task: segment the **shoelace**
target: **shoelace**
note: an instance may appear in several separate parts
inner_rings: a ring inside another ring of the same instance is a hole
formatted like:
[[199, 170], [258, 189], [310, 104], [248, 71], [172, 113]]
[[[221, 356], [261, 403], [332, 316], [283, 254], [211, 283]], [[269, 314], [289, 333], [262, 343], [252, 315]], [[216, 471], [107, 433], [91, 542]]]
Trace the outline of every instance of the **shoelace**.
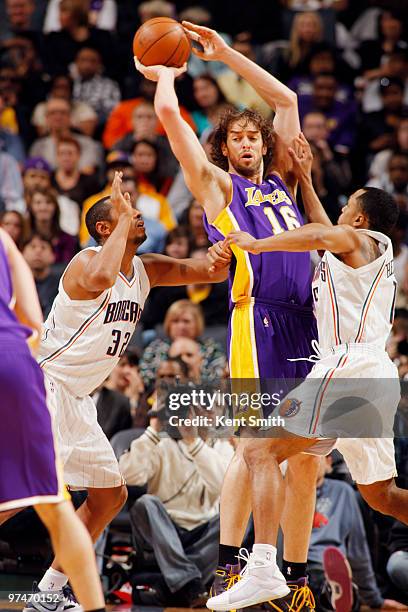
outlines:
[[[290, 590], [294, 591], [291, 602], [288, 605], [287, 612], [298, 612], [306, 605], [313, 610], [315, 609], [315, 600], [312, 592], [308, 586], [300, 587], [300, 588], [294, 585], [289, 585]], [[268, 601], [269, 605], [273, 608], [278, 612], [283, 612], [281, 608], [272, 601]]]
[[312, 349], [314, 350], [314, 354], [312, 354], [308, 357], [292, 358], [288, 358], [288, 361], [294, 362], [301, 361], [307, 361], [313, 363], [320, 361], [322, 357], [322, 353], [318, 343], [315, 339], [312, 339], [311, 344]]
[[250, 552], [245, 548], [240, 548], [239, 551], [238, 555], [236, 555], [236, 557], [239, 561], [241, 560], [245, 561], [245, 566], [240, 572], [240, 578], [245, 576], [246, 575], [250, 560], [251, 556]]

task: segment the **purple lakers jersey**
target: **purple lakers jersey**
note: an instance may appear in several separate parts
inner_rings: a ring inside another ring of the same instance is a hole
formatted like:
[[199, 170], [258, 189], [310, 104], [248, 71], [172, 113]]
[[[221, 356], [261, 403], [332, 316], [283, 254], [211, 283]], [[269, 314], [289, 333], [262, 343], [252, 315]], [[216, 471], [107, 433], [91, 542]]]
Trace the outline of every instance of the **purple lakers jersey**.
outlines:
[[[297, 228], [303, 225], [303, 220], [295, 202], [281, 179], [275, 175], [270, 175], [259, 185], [241, 176], [230, 174], [232, 182], [232, 197], [229, 205], [224, 208], [211, 225], [204, 216], [204, 221], [210, 240], [214, 242], [221, 240], [232, 231], [244, 231], [259, 239]], [[312, 306], [310, 253], [269, 252], [256, 255], [244, 251], [233, 245], [234, 258], [230, 268], [229, 280], [230, 286], [231, 305], [247, 301], [251, 298], [268, 301], [279, 301], [301, 306]]]
[[13, 290], [8, 259], [2, 241], [0, 237], [0, 332], [1, 344], [3, 347], [5, 343], [15, 343], [22, 340], [24, 341], [31, 335], [31, 331], [19, 323], [15, 315], [11, 309], [13, 300]]

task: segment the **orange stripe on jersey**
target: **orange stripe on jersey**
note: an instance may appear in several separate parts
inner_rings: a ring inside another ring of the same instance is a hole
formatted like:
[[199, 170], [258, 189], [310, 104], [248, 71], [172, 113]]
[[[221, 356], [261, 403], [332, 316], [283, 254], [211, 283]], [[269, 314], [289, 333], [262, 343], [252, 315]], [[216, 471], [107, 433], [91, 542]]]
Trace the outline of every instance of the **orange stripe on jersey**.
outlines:
[[368, 300], [366, 302], [365, 309], [365, 313], [363, 308], [362, 318], [360, 323], [360, 327], [355, 341], [357, 343], [361, 341], [364, 330], [366, 320], [370, 305], [375, 292], [378, 286], [385, 269], [385, 261], [377, 277], [374, 281], [372, 288], [370, 289], [371, 293], [369, 292]]
[[327, 272], [328, 270], [327, 278], [329, 290], [330, 299], [331, 303], [333, 318], [334, 331], [335, 343], [336, 345], [340, 344], [339, 331], [339, 325], [337, 305], [335, 295], [334, 288], [332, 283], [331, 274], [327, 264]]
[[314, 425], [311, 433], [315, 433], [319, 419], [322, 404], [324, 395], [331, 380], [336, 370], [341, 369], [345, 365], [348, 360], [349, 355], [348, 354], [348, 348], [346, 352], [341, 358], [338, 363], [331, 371], [328, 377], [325, 385], [321, 394], [319, 402], [316, 416]]

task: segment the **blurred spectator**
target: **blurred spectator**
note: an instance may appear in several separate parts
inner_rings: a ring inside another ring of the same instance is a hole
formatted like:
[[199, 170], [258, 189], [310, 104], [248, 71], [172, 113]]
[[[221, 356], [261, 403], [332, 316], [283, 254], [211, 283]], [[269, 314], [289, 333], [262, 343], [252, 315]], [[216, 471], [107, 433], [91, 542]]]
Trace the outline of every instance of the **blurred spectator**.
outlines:
[[[141, 82], [139, 90], [141, 92], [139, 97], [120, 102], [113, 110], [106, 123], [103, 135], [103, 143], [106, 149], [110, 149], [122, 138], [134, 131], [134, 123], [132, 119], [134, 109], [143, 102], [149, 102], [153, 107], [153, 101], [156, 88], [156, 83], [145, 79]], [[180, 111], [183, 118], [187, 121], [194, 131], [196, 131], [196, 126], [189, 112], [180, 104]], [[165, 137], [165, 133], [160, 123], [157, 123], [157, 133]], [[139, 132], [137, 139], [142, 137]]]
[[[370, 178], [380, 179], [387, 171], [389, 160], [393, 153], [392, 149], [386, 149], [381, 151], [375, 155], [369, 169], [369, 174]], [[408, 155], [408, 117], [406, 117], [401, 119], [396, 132], [396, 150], [401, 153]]]
[[185, 225], [188, 229], [190, 236], [190, 241], [192, 248], [208, 247], [210, 245], [203, 221], [203, 211], [201, 206], [194, 198], [190, 202], [189, 206], [183, 213], [180, 219], [181, 225]]
[[[90, 0], [89, 7], [89, 24], [99, 29], [104, 30], [113, 31], [115, 30], [117, 15], [117, 9], [115, 0]], [[61, 25], [59, 9], [60, 0], [49, 0], [43, 29], [45, 33], [61, 30]]]
[[288, 81], [292, 77], [306, 74], [307, 60], [310, 52], [314, 44], [322, 41], [323, 37], [323, 25], [322, 20], [319, 14], [315, 12], [302, 12], [294, 16], [291, 29], [289, 45], [287, 49], [281, 52], [276, 68], [279, 78], [284, 81]]
[[17, 162], [14, 157], [5, 152], [0, 151], [0, 212], [7, 210], [16, 210], [21, 213], [25, 213], [26, 207], [23, 195], [23, 184], [19, 167]]
[[36, 28], [35, 19], [35, 4], [34, 0], [5, 0], [6, 12], [6, 18], [0, 26], [0, 39], [6, 39], [20, 33], [34, 30]]
[[63, 72], [67, 72], [69, 66], [74, 60], [79, 50], [83, 47], [91, 47], [97, 49], [100, 53], [108, 75], [113, 77], [117, 68], [116, 53], [111, 34], [105, 30], [98, 29], [89, 24], [88, 0], [62, 0], [59, 4], [59, 15], [61, 27], [60, 31], [48, 33], [45, 38], [46, 63], [49, 72], [53, 75]]
[[210, 338], [204, 340], [200, 338], [204, 331], [204, 320], [201, 307], [187, 300], [180, 300], [173, 303], [167, 311], [164, 321], [163, 330], [167, 337], [154, 339], [145, 349], [140, 362], [140, 371], [146, 386], [150, 386], [154, 380], [155, 374], [160, 361], [167, 355], [169, 347], [174, 340], [181, 337], [190, 338], [199, 342], [203, 358], [202, 373], [203, 378], [208, 380], [220, 378], [225, 362], [225, 356], [220, 345]]
[[[233, 454], [233, 448], [227, 440], [205, 440], [205, 433], [193, 427], [179, 427], [175, 434], [182, 439], [160, 438], [161, 421], [155, 416], [144, 434], [132, 442], [130, 450], [119, 459], [122, 473], [129, 485], [142, 485], [147, 483], [147, 493], [138, 499], [130, 510], [132, 532], [138, 552], [143, 550], [147, 545], [152, 548], [164, 582], [164, 589], [170, 592], [178, 603], [190, 606], [203, 602], [206, 583], [210, 581], [216, 568], [219, 531], [219, 499], [224, 475]], [[168, 592], [162, 592], [163, 601], [168, 601]]]
[[11, 237], [19, 249], [20, 250], [22, 249], [25, 239], [25, 233], [26, 233], [24, 216], [19, 212], [15, 210], [11, 210], [5, 211], [0, 215], [0, 225]]
[[196, 126], [199, 138], [206, 129], [214, 127], [218, 122], [221, 115], [229, 106], [223, 92], [214, 77], [209, 74], [204, 73], [194, 79], [193, 85], [194, 97], [200, 110], [193, 111], [192, 116]]
[[51, 240], [40, 234], [34, 232], [25, 243], [23, 250], [23, 254], [33, 274], [44, 318], [46, 319], [50, 311], [55, 298], [57, 294], [62, 270], [52, 268], [55, 261], [54, 247]]
[[408, 598], [408, 527], [399, 521], [395, 521], [389, 534], [388, 548], [391, 554], [387, 563], [387, 573], [393, 584]]
[[176, 17], [174, 4], [166, 1], [167, 0], [148, 0], [139, 4], [138, 8], [138, 12], [140, 19], [141, 23], [144, 23], [150, 19], [158, 17], [165, 17], [174, 18]]
[[321, 457], [317, 485], [316, 513], [319, 517], [318, 523], [312, 530], [308, 556], [308, 573], [311, 587], [318, 600], [317, 609], [321, 609], [319, 605], [319, 598], [325, 585], [323, 566], [323, 552], [327, 546], [336, 546], [346, 556], [351, 567], [354, 581], [358, 588], [358, 594], [364, 604], [374, 609], [401, 609], [401, 604], [392, 600], [384, 600], [378, 587], [373, 569], [361, 512], [353, 489], [348, 483], [324, 477], [331, 471], [331, 457]]
[[[33, 157], [26, 160], [23, 173], [23, 181], [25, 196], [26, 200], [35, 188], [50, 188], [52, 171], [48, 163], [40, 157]], [[62, 230], [73, 236], [77, 236], [79, 229], [79, 213], [77, 203], [70, 199], [64, 195], [58, 195], [57, 198], [60, 211], [60, 225]]]
[[29, 228], [31, 232], [36, 232], [47, 238], [52, 242], [55, 258], [55, 263], [61, 264], [69, 262], [77, 251], [77, 240], [72, 236], [62, 231], [60, 227], [59, 219], [60, 215], [56, 191], [49, 188], [38, 188], [34, 189], [28, 196], [27, 200], [29, 216]]
[[89, 174], [102, 165], [102, 149], [99, 143], [87, 136], [80, 134], [74, 135], [71, 131], [71, 107], [68, 101], [60, 98], [52, 98], [47, 101], [45, 114], [49, 135], [38, 139], [34, 142], [30, 150], [30, 156], [35, 157], [41, 157], [46, 160], [53, 169], [55, 168], [56, 152], [57, 141], [62, 137], [70, 135], [75, 137], [79, 142], [81, 149], [81, 154], [79, 164], [80, 170]]
[[47, 77], [44, 73], [42, 64], [31, 33], [22, 33], [17, 36], [3, 41], [1, 47], [2, 61], [11, 65], [15, 69], [18, 76], [21, 81], [21, 90], [19, 94], [19, 101], [31, 113], [35, 105], [45, 98], [47, 90]]
[[[71, 107], [71, 127], [87, 136], [92, 136], [95, 130], [97, 123], [97, 115], [93, 109], [87, 103], [80, 101], [75, 101], [72, 99], [73, 91], [73, 83], [70, 75], [58, 75], [53, 78], [48, 98], [61, 98], [67, 100]], [[45, 136], [49, 131], [46, 116], [46, 102], [40, 102], [35, 108], [31, 120], [36, 129], [39, 136]]]
[[145, 242], [138, 249], [138, 254], [149, 252], [162, 252], [166, 234], [166, 230], [164, 224], [156, 220], [156, 216], [162, 214], [165, 221], [171, 221], [167, 213], [172, 213], [165, 197], [154, 192], [150, 188], [146, 189], [143, 185], [137, 185], [133, 168], [128, 155], [122, 152], [117, 151], [113, 151], [106, 157], [107, 171], [107, 183], [104, 190], [90, 197], [84, 202], [83, 207], [79, 235], [80, 243], [82, 247], [88, 246], [90, 239], [86, 226], [86, 214], [93, 204], [102, 198], [110, 195], [112, 182], [116, 170], [123, 172], [122, 181], [122, 189], [130, 194], [132, 200], [133, 206], [139, 208], [139, 203], [142, 208], [148, 212], [148, 216], [144, 219], [147, 237]]
[[365, 113], [379, 111], [383, 106], [380, 88], [383, 79], [394, 78], [400, 79], [404, 83], [403, 98], [404, 105], [408, 105], [408, 50], [399, 50], [392, 53], [387, 61], [378, 70], [368, 71], [365, 77], [356, 79], [356, 84], [364, 88], [364, 92], [362, 98], [362, 109]]
[[303, 95], [299, 96], [299, 112], [302, 122], [306, 114], [315, 111], [322, 113], [326, 117], [329, 136], [328, 140], [333, 149], [343, 153], [347, 153], [353, 145], [355, 134], [355, 124], [356, 106], [354, 101], [349, 101], [341, 102], [336, 99], [336, 93], [338, 89], [338, 83], [335, 75], [322, 73], [315, 76], [312, 95]]
[[191, 338], [183, 337], [179, 337], [174, 340], [170, 346], [168, 352], [168, 357], [174, 359], [180, 359], [188, 366], [188, 378], [198, 384], [202, 382], [202, 369], [203, 359], [199, 343]]
[[367, 185], [383, 189], [395, 196], [399, 196], [397, 200], [401, 210], [408, 213], [408, 154], [395, 152], [391, 156], [388, 162], [387, 172], [378, 179], [371, 179]]
[[178, 226], [169, 232], [167, 236], [164, 250], [164, 254], [168, 255], [168, 256], [180, 259], [189, 257], [190, 245], [190, 237], [188, 229], [184, 226]]
[[349, 190], [352, 176], [350, 166], [346, 156], [333, 150], [328, 141], [329, 135], [326, 117], [321, 113], [313, 112], [305, 115], [302, 127], [306, 139], [310, 142], [313, 154], [312, 174], [313, 182], [318, 195], [324, 206], [326, 211], [333, 223], [336, 223], [342, 207], [341, 196], [345, 196]]
[[[271, 114], [271, 108], [259, 95], [252, 86], [235, 72], [227, 68], [220, 73], [217, 77], [217, 81], [227, 101], [238, 108], [248, 108], [259, 111], [267, 119]], [[256, 62], [256, 54], [255, 49], [252, 43], [252, 36], [250, 32], [241, 32], [235, 36], [231, 46], [246, 57]]]
[[408, 216], [406, 213], [400, 212], [397, 222], [391, 233], [390, 237], [392, 242], [394, 258], [394, 272], [397, 283], [397, 290], [395, 304], [395, 308], [408, 308], [408, 280], [407, 276], [408, 266], [408, 247], [405, 241], [407, 237], [408, 223]]
[[98, 190], [100, 185], [95, 176], [82, 173], [79, 169], [79, 164], [81, 152], [81, 148], [77, 139], [70, 136], [59, 138], [56, 148], [56, 169], [53, 173], [51, 179], [52, 186], [61, 194], [66, 196], [76, 203], [81, 210], [84, 201]]
[[142, 139], [135, 142], [132, 153], [132, 161], [135, 174], [138, 183], [143, 185], [163, 195], [167, 195], [172, 182], [172, 177], [168, 176], [163, 176], [159, 171], [159, 151], [157, 147], [152, 141], [146, 139]]
[[[288, 83], [288, 86], [299, 95], [312, 95], [314, 78], [320, 74], [336, 74], [337, 78], [345, 81], [350, 75], [348, 70], [340, 60], [335, 49], [329, 44], [325, 42], [313, 44], [310, 52], [305, 61], [306, 65], [306, 70], [305, 74], [293, 77]], [[338, 81], [335, 99], [342, 102], [352, 99], [353, 94], [350, 86], [343, 82]]]
[[116, 142], [113, 149], [126, 152], [130, 154], [134, 152], [135, 144], [141, 140], [148, 140], [156, 146], [158, 155], [158, 172], [162, 181], [170, 177], [174, 177], [179, 168], [178, 162], [171, 150], [167, 136], [158, 133], [158, 128], [159, 122], [152, 102], [143, 100], [139, 105], [135, 107], [132, 113], [132, 123], [133, 127], [132, 131]]
[[[20, 138], [17, 134], [13, 134], [5, 130], [0, 128], [0, 151], [8, 154], [12, 156], [15, 160], [21, 164], [25, 163], [24, 162], [25, 156], [24, 148], [22, 142]], [[0, 96], [0, 108], [2, 102]]]
[[0, 127], [8, 131], [13, 134], [18, 134], [22, 139], [25, 145], [29, 144], [32, 140], [33, 136], [33, 129], [29, 122], [30, 111], [20, 102], [20, 96], [22, 92], [22, 80], [18, 73], [18, 70], [11, 64], [0, 65], [0, 96], [2, 101], [0, 111]]
[[405, 308], [397, 308], [395, 312], [391, 333], [387, 341], [386, 349], [391, 359], [394, 360], [398, 359], [399, 355], [398, 345], [403, 342], [405, 343], [408, 338], [408, 310]]
[[400, 79], [392, 78], [385, 78], [381, 80], [380, 90], [382, 101], [382, 109], [379, 111], [368, 113], [363, 116], [358, 133], [365, 154], [371, 153], [375, 153], [394, 146], [395, 142], [395, 131], [404, 113], [403, 97], [404, 85]]
[[98, 115], [98, 119], [99, 125], [103, 126], [107, 118], [113, 109], [119, 102], [121, 98], [121, 93], [118, 84], [110, 78], [103, 76], [104, 68], [100, 52], [96, 49], [84, 46], [77, 53], [71, 72], [73, 79], [73, 97], [74, 101], [84, 102], [90, 105]]
[[366, 78], [380, 78], [383, 76], [390, 76], [387, 72], [386, 63], [389, 57], [394, 51], [407, 49], [407, 44], [403, 39], [403, 21], [396, 15], [389, 11], [382, 11], [378, 18], [378, 31], [373, 40], [366, 40], [361, 43], [359, 51], [361, 58], [361, 68]]

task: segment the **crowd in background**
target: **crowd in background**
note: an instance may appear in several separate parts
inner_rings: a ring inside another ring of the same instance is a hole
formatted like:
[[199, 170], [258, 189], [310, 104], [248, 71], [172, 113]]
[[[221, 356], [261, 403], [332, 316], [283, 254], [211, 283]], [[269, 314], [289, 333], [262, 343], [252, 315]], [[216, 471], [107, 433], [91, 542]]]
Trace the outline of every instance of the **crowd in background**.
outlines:
[[[6, 0], [0, 7], [0, 225], [12, 236], [33, 272], [45, 318], [49, 314], [65, 266], [81, 248], [95, 245], [85, 226], [85, 214], [98, 199], [108, 194], [115, 170], [123, 172], [123, 187], [144, 217], [148, 238], [139, 251], [164, 253], [177, 258], [205, 258], [209, 244], [199, 203], [190, 194], [153, 106], [155, 83], [142, 79], [133, 66], [132, 39], [138, 25], [153, 17], [164, 15], [214, 27], [237, 50], [269, 71], [297, 92], [302, 129], [313, 150], [313, 184], [331, 219], [335, 222], [350, 192], [364, 185], [378, 186], [393, 194], [400, 208], [400, 218], [392, 236], [398, 285], [396, 318], [387, 349], [399, 368], [402, 381], [408, 379], [408, 5], [407, 0], [274, 0], [175, 1], [153, 0], [141, 3], [131, 0]], [[133, 542], [150, 552], [165, 576], [178, 554], [186, 562], [182, 572], [155, 586], [167, 596], [182, 593], [182, 600], [191, 606], [205, 587], [216, 564], [218, 505], [223, 473], [234, 450], [235, 440], [213, 443], [203, 431], [192, 440], [182, 431], [181, 440], [161, 438], [161, 423], [155, 411], [159, 381], [179, 377], [203, 382], [228, 376], [225, 353], [228, 295], [227, 283], [152, 289], [130, 349], [101, 389], [94, 390], [100, 422], [109, 439], [126, 429], [137, 428], [140, 435], [120, 463], [131, 487], [147, 486], [147, 494], [137, 498], [127, 518], [132, 526]], [[347, 479], [344, 468], [336, 458], [323, 461], [310, 561], [315, 577], [320, 574], [322, 541], [340, 546], [350, 558], [362, 601], [374, 608], [382, 607], [384, 593], [394, 593], [408, 604], [408, 528], [360, 508], [350, 484], [328, 485], [325, 473], [333, 471], [337, 479]], [[210, 133], [226, 107], [251, 108], [272, 119], [272, 112], [252, 87], [220, 62], [206, 63], [192, 55], [186, 73], [175, 83], [182, 113], [197, 134], [208, 156]], [[408, 450], [403, 436], [396, 441], [401, 485], [408, 486]], [[342, 505], [358, 517], [334, 533], [335, 509]], [[171, 542], [163, 553], [163, 541]]]

